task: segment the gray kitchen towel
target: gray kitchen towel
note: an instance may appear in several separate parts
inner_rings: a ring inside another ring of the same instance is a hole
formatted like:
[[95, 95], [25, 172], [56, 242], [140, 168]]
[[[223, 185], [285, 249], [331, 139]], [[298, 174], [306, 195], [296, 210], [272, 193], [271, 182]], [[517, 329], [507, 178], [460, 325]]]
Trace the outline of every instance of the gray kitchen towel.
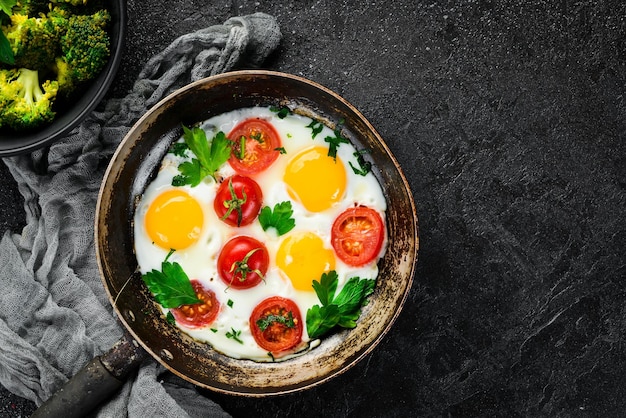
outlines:
[[[95, 257], [93, 227], [97, 195], [106, 166], [116, 147], [129, 129], [147, 109], [171, 92], [193, 81], [239, 67], [257, 67], [279, 45], [281, 34], [275, 18], [258, 12], [252, 15], [231, 18], [222, 25], [216, 25], [182, 36], [146, 64], [129, 94], [121, 99], [111, 99], [104, 103], [66, 137], [52, 145], [48, 150], [40, 150], [31, 154], [4, 159], [25, 200], [26, 225], [21, 234], [5, 233], [0, 243], [0, 383], [13, 393], [41, 404], [92, 358], [108, 350], [122, 335], [122, 327], [117, 320], [101, 283]], [[120, 393], [101, 407], [94, 416], [101, 417], [140, 416], [151, 417], [227, 416], [218, 405], [197, 393], [192, 385], [167, 373], [163, 367], [151, 360], [144, 362], [136, 375], [126, 382]]]

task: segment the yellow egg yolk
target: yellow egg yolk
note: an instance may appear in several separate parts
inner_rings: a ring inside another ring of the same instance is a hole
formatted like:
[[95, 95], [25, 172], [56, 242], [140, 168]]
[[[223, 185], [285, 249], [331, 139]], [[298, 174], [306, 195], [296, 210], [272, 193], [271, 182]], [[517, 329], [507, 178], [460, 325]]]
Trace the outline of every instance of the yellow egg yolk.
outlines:
[[312, 212], [320, 212], [331, 207], [343, 197], [346, 187], [346, 173], [344, 165], [338, 157], [335, 159], [328, 156], [328, 149], [324, 147], [313, 147], [304, 150], [297, 154], [289, 161], [284, 174], [284, 182], [286, 183], [288, 192], [292, 199], [300, 203], [308, 210]]
[[325, 248], [322, 240], [318, 235], [308, 232], [288, 236], [283, 240], [276, 254], [276, 264], [285, 276], [290, 279], [295, 289], [309, 291], [313, 291], [312, 281], [315, 280], [319, 281], [322, 273], [335, 269], [335, 258], [332, 249]]
[[203, 224], [203, 212], [199, 203], [185, 191], [175, 189], [166, 191], [156, 197], [149, 207], [145, 219], [146, 231], [153, 242], [162, 248], [180, 250], [188, 247], [198, 240]]

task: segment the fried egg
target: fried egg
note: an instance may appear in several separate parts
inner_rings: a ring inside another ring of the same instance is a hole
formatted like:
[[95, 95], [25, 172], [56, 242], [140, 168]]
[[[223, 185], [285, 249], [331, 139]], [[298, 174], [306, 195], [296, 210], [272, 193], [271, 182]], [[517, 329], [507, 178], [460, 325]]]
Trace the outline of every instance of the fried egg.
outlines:
[[[295, 301], [305, 322], [307, 310], [320, 302], [312, 286], [313, 279], [319, 281], [322, 274], [334, 270], [338, 276], [338, 292], [350, 277], [376, 279], [378, 272], [377, 262], [385, 253], [386, 241], [377, 257], [366, 265], [356, 267], [346, 264], [336, 254], [331, 243], [331, 229], [336, 218], [349, 207], [366, 206], [375, 210], [384, 218], [386, 203], [381, 187], [371, 172], [364, 175], [355, 174], [349, 164], [356, 165], [357, 151], [351, 143], [341, 143], [334, 158], [329, 155], [329, 145], [324, 138], [336, 136], [332, 129], [305, 116], [290, 114], [282, 118], [267, 107], [252, 107], [229, 112], [210, 118], [199, 125], [211, 140], [219, 131], [227, 134], [239, 123], [250, 118], [262, 118], [274, 127], [282, 143], [281, 155], [264, 171], [251, 176], [261, 187], [263, 194], [263, 206], [274, 207], [282, 202], [291, 201], [295, 226], [287, 234], [279, 235], [273, 227], [265, 231], [257, 220], [246, 226], [232, 227], [221, 221], [212, 208], [219, 183], [236, 173], [228, 163], [223, 164], [215, 174], [216, 181], [209, 175], [196, 186], [173, 186], [172, 181], [180, 173], [178, 167], [194, 155], [190, 151], [185, 158], [168, 152], [163, 159], [157, 175], [146, 188], [136, 208], [134, 219], [134, 239], [136, 256], [141, 273], [159, 270], [165, 259], [179, 264], [191, 280], [198, 280], [205, 288], [214, 292], [219, 302], [219, 313], [211, 324], [201, 327], [189, 327], [177, 322], [176, 326], [196, 340], [209, 344], [216, 350], [230, 357], [260, 361], [276, 361], [275, 356], [259, 346], [252, 335], [250, 320], [251, 313], [260, 302], [272, 296], [279, 296]], [[229, 239], [240, 235], [250, 236], [265, 244], [269, 254], [269, 265], [262, 282], [250, 289], [237, 289], [220, 280], [217, 263], [220, 250]], [[304, 324], [301, 342], [288, 353], [285, 358], [315, 346], [317, 342], [310, 339]], [[163, 314], [167, 316], [170, 309], [162, 307]], [[310, 126], [315, 126], [320, 130], [316, 135]]]

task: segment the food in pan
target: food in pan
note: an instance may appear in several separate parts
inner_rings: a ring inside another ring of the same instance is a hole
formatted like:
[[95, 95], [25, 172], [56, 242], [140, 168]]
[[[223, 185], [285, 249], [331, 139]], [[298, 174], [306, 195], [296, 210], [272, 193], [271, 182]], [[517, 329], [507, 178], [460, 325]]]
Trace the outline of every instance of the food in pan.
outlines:
[[341, 135], [341, 124], [334, 129], [307, 117], [294, 114], [284, 108], [252, 107], [221, 114], [193, 127], [183, 127], [184, 133], [163, 159], [158, 173], [143, 193], [134, 216], [135, 251], [143, 279], [168, 320], [192, 337], [231, 357], [263, 361], [285, 359], [318, 345], [320, 337], [336, 327], [353, 328], [374, 287], [378, 272], [377, 263], [386, 250], [385, 198], [366, 158], [366, 150], [358, 150]]

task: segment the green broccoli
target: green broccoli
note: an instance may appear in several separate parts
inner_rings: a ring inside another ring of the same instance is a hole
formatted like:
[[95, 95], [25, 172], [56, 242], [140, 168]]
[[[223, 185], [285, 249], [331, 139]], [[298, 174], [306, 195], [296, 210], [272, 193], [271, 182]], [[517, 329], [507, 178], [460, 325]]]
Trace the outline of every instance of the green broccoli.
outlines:
[[12, 9], [13, 14], [18, 14], [25, 15], [29, 17], [39, 17], [43, 14], [46, 14], [50, 9], [50, 2], [47, 0], [18, 0], [16, 5]]
[[101, 0], [17, 0], [12, 8], [3, 7], [0, 12], [0, 129], [20, 130], [38, 127], [53, 120], [56, 112], [71, 101], [74, 94], [78, 94], [82, 85], [98, 76], [110, 58], [110, 37], [108, 31], [112, 16], [102, 5]]
[[46, 16], [36, 17], [30, 17], [20, 14], [13, 14], [10, 18], [10, 25], [6, 26], [2, 28], [10, 45], [14, 55], [14, 67], [19, 68], [27, 68], [38, 71], [48, 69], [50, 65], [58, 54], [58, 48], [60, 35], [56, 27]]
[[55, 116], [53, 105], [58, 89], [57, 81], [46, 80], [41, 86], [39, 82], [39, 75], [37, 71], [22, 68], [20, 69], [0, 69], [0, 127], [7, 126], [15, 130], [30, 129], [52, 121]]
[[109, 12], [105, 10], [101, 10], [91, 15], [71, 15], [67, 22], [67, 29], [60, 39], [61, 54], [56, 60], [56, 70], [59, 89], [65, 95], [72, 92], [78, 85], [97, 76], [106, 64], [110, 55], [110, 39], [106, 29], [111, 19]]
[[89, 2], [86, 0], [51, 0], [50, 3], [55, 4], [65, 4], [73, 6], [78, 6], [85, 5]]

